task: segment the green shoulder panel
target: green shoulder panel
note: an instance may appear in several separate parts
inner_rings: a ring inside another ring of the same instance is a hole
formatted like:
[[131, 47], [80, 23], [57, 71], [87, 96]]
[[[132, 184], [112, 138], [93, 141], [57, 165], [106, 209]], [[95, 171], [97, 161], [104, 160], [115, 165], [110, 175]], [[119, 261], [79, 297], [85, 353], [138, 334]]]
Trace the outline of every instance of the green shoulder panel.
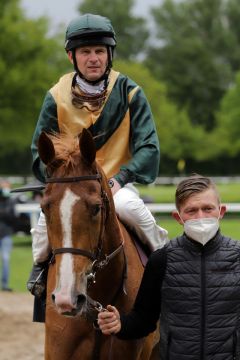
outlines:
[[159, 141], [153, 117], [150, 106], [142, 89], [140, 87], [134, 95], [129, 105], [130, 116], [131, 120], [131, 148], [132, 158], [128, 163], [121, 166], [121, 171], [127, 171], [135, 175], [134, 181], [143, 184], [147, 184], [151, 183], [155, 180], [159, 173], [160, 155], [160, 150]]
[[[101, 148], [117, 129], [123, 120], [128, 110], [130, 114], [130, 126], [131, 130], [130, 145], [130, 149], [132, 157], [128, 163], [121, 166], [121, 171], [127, 172], [129, 181], [145, 184], [153, 182], [158, 174], [159, 170], [160, 154], [159, 142], [153, 117], [150, 106], [142, 89], [138, 87], [136, 83], [124, 75], [120, 74], [116, 82], [101, 114], [95, 124], [91, 126], [90, 130], [94, 136], [99, 135], [96, 139], [96, 145], [97, 149]], [[118, 179], [118, 174], [115, 175], [116, 179]]]
[[41, 110], [33, 137], [31, 147], [33, 162], [32, 169], [34, 174], [39, 181], [45, 182], [45, 167], [39, 158], [37, 145], [39, 136], [43, 130], [49, 133], [54, 132], [59, 132], [57, 117], [57, 109], [55, 101], [50, 93], [51, 92], [47, 92]]
[[[123, 120], [126, 114], [129, 109], [129, 95], [137, 86], [135, 83], [125, 76], [119, 74], [109, 97], [104, 107], [102, 112], [97, 120], [94, 125], [91, 126], [89, 130], [92, 132], [93, 136], [102, 135], [96, 138], [96, 148], [98, 149], [102, 147], [117, 129]], [[104, 133], [102, 132], [104, 128]]]

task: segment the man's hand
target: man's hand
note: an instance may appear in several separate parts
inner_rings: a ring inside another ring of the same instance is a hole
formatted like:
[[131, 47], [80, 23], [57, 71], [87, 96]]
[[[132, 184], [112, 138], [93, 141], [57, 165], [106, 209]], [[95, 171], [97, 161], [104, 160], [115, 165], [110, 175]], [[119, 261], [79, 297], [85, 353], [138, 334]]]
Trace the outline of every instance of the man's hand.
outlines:
[[121, 330], [121, 326], [120, 315], [118, 311], [114, 306], [108, 305], [107, 307], [107, 311], [100, 312], [98, 315], [98, 324], [103, 334], [108, 335], [114, 334], [118, 333]]

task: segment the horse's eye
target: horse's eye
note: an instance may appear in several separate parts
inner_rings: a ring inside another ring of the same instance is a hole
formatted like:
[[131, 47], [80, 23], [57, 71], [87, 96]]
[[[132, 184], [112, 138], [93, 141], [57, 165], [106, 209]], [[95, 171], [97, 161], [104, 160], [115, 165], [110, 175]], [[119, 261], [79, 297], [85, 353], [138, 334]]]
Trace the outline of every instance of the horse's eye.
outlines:
[[45, 205], [41, 207], [42, 212], [45, 214], [46, 214], [46, 213], [50, 208], [50, 203], [46, 203], [48, 204], [43, 204]]
[[92, 216], [96, 216], [99, 212], [101, 208], [101, 204], [94, 204], [96, 205], [92, 206], [91, 213], [92, 211]]

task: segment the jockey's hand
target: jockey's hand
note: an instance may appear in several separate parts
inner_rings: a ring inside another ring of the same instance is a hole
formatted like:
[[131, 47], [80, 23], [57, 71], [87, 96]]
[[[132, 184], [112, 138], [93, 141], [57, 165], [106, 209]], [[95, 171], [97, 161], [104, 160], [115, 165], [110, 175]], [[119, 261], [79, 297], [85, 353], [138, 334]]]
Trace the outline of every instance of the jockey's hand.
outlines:
[[111, 188], [112, 194], [113, 196], [120, 188], [121, 190], [121, 186], [115, 178], [112, 178], [108, 181], [112, 184]]
[[121, 330], [121, 326], [120, 315], [118, 311], [114, 306], [108, 305], [107, 307], [107, 311], [100, 312], [98, 315], [98, 324], [103, 334], [108, 335], [114, 334], [118, 333]]

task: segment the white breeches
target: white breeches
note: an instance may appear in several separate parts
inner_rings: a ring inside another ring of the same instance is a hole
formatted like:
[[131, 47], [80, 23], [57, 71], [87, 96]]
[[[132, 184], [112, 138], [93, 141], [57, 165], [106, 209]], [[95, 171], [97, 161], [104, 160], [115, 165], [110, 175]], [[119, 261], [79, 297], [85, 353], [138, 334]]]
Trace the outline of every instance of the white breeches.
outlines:
[[[113, 198], [117, 214], [123, 223], [125, 223], [137, 234], [141, 241], [149, 247], [153, 251], [164, 246], [168, 241], [168, 231], [157, 225], [155, 220], [148, 208], [145, 205], [143, 201], [139, 196], [138, 190], [131, 184], [127, 184], [116, 193]], [[51, 249], [49, 245], [47, 233], [45, 217], [43, 213], [41, 212], [37, 226], [31, 230], [32, 238], [33, 259], [35, 264], [45, 261], [47, 259]]]
[[32, 247], [33, 259], [34, 263], [38, 263], [46, 261], [48, 257], [51, 250], [48, 239], [46, 223], [45, 215], [41, 211], [38, 221], [38, 223], [35, 228], [31, 229], [32, 241]]
[[139, 196], [138, 190], [131, 184], [127, 184], [117, 192], [114, 196], [114, 200], [116, 211], [118, 215], [122, 222], [127, 224], [138, 236], [141, 241], [145, 244], [153, 251], [164, 246], [168, 241], [168, 231], [158, 226], [153, 216], [150, 211], [146, 206], [143, 201]]

